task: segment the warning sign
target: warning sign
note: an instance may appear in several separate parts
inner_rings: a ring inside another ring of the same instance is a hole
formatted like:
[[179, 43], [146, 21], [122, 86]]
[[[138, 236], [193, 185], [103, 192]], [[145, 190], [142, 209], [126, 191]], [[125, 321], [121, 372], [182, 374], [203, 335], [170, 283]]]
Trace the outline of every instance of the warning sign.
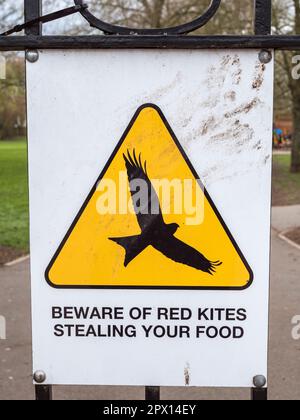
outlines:
[[[33, 372], [42, 370], [46, 376], [45, 384], [65, 385], [253, 387], [253, 376], [262, 375], [267, 379], [267, 358], [269, 295], [272, 131], [273, 63], [261, 65], [260, 50], [183, 50], [126, 49], [122, 50], [42, 51], [36, 63], [26, 62], [29, 167], [33, 354]], [[86, 77], [82, 77], [83, 61]]]
[[157, 106], [147, 104], [138, 109], [130, 124], [89, 195], [46, 271], [46, 279], [53, 287], [166, 288], [244, 289], [250, 286], [253, 279], [253, 274], [243, 254], [185, 153], [162, 112]]

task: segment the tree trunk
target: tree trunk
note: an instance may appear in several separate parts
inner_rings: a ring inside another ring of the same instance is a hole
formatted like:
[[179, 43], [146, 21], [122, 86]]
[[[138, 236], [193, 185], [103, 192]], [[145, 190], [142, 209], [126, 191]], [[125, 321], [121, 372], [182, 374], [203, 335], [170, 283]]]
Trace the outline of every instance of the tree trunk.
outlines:
[[152, 27], [155, 28], [160, 28], [162, 23], [162, 16], [165, 0], [154, 0], [153, 2], [152, 21]]

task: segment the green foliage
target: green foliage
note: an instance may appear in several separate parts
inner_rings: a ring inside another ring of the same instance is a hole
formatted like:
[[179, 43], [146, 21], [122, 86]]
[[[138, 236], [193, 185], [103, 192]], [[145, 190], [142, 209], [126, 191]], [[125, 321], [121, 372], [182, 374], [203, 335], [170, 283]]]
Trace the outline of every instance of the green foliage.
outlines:
[[26, 141], [4, 141], [0, 142], [0, 245], [10, 246], [19, 249], [28, 250], [28, 194], [27, 171], [27, 154]]

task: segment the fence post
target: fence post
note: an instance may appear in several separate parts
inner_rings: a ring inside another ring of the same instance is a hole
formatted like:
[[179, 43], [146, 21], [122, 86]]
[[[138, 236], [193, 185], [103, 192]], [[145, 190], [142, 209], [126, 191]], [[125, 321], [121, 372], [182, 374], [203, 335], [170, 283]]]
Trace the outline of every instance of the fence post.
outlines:
[[145, 400], [148, 401], [159, 401], [160, 399], [160, 387], [157, 387], [149, 386], [145, 388]]
[[39, 401], [47, 401], [52, 400], [52, 387], [47, 385], [37, 385], [35, 386], [36, 396], [36, 400]]

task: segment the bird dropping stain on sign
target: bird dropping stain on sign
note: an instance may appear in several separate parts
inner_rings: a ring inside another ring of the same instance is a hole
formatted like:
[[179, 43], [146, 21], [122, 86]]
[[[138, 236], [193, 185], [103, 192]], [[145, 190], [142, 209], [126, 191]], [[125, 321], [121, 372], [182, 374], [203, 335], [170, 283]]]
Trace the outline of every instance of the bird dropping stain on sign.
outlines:
[[139, 108], [54, 256], [46, 272], [46, 279], [51, 286], [65, 288], [120, 288], [221, 289], [244, 289], [250, 286], [253, 280], [253, 273], [243, 254], [198, 176], [163, 114], [156, 105], [146, 104]]

